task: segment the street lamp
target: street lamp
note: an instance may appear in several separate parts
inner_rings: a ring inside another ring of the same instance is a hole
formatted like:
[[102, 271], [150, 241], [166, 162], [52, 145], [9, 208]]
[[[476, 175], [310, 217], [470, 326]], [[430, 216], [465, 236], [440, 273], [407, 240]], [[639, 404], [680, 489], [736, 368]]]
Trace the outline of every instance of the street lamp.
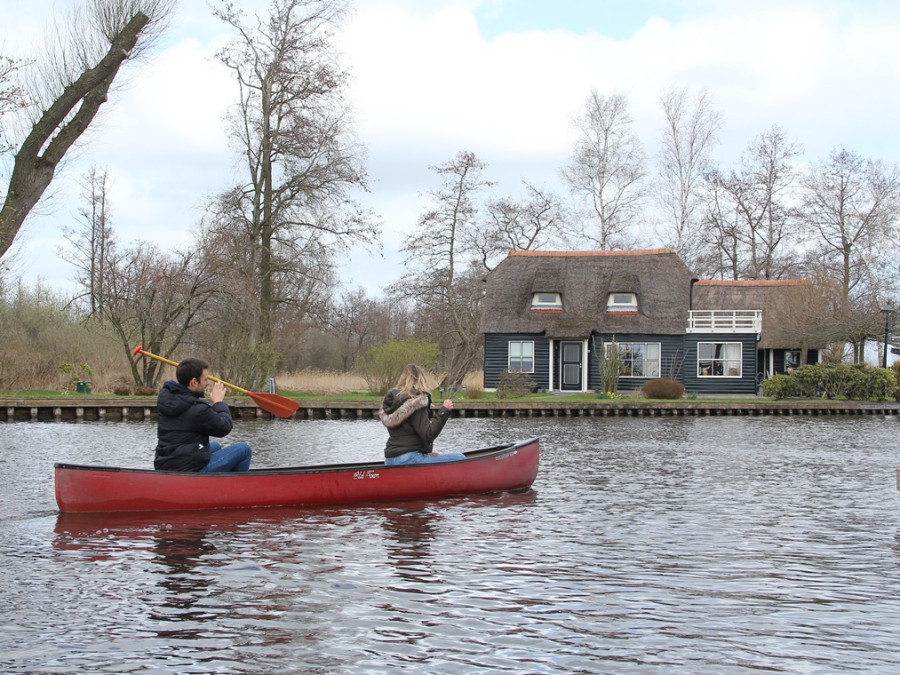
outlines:
[[888, 346], [890, 322], [890, 317], [894, 309], [888, 302], [880, 310], [885, 316], [885, 333], [884, 340], [883, 363], [883, 367], [887, 369], [888, 353]]

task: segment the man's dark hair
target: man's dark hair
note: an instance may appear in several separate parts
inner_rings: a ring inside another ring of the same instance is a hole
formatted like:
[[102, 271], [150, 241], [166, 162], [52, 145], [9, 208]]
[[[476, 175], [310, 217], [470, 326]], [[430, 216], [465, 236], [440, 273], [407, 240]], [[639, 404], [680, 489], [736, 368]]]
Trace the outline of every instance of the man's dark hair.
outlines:
[[192, 379], [200, 379], [204, 370], [208, 369], [208, 363], [202, 359], [191, 357], [181, 361], [176, 368], [176, 378], [179, 384], [184, 386], [188, 386]]

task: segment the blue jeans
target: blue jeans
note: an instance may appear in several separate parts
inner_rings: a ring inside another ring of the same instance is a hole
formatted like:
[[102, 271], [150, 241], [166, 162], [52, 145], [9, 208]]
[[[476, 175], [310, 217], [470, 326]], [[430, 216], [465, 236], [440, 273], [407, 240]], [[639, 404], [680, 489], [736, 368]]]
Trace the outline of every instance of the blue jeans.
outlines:
[[199, 473], [215, 472], [244, 472], [248, 471], [251, 459], [252, 451], [248, 443], [242, 442], [235, 443], [224, 447], [217, 441], [212, 440], [210, 444], [210, 459], [206, 467], [201, 469]]
[[445, 462], [465, 459], [465, 455], [459, 452], [445, 453], [436, 456], [426, 455], [419, 451], [413, 451], [394, 457], [385, 457], [385, 465], [404, 465]]

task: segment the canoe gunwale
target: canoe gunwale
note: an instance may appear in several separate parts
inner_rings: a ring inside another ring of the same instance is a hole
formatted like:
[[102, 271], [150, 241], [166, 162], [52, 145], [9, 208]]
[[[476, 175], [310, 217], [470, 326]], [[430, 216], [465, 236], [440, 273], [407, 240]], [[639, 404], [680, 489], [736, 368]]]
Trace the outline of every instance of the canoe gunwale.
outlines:
[[[389, 465], [377, 461], [314, 465], [304, 465], [288, 467], [252, 468], [245, 473], [237, 474], [233, 472], [203, 473], [172, 471], [163, 471], [154, 469], [72, 464], [73, 463], [54, 463], [54, 469], [102, 471], [111, 472], [143, 473], [163, 476], [167, 475], [184, 477], [211, 478], [227, 476], [232, 478], [244, 475], [255, 476], [293, 474], [310, 474], [372, 469], [382, 470], [387, 469], [411, 469], [434, 466], [434, 463], [424, 464]], [[441, 465], [463, 464], [477, 460], [483, 460], [540, 441], [537, 437], [464, 452], [465, 459], [440, 462]]]

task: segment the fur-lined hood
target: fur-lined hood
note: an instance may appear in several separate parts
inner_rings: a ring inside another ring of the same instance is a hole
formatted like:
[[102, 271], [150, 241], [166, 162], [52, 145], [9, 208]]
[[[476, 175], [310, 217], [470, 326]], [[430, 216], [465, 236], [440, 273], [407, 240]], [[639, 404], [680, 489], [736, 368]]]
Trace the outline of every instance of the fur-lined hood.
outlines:
[[385, 395], [377, 414], [386, 428], [396, 428], [418, 410], [430, 407], [431, 403], [431, 395], [427, 393], [412, 397], [402, 393], [397, 389], [392, 389]]

